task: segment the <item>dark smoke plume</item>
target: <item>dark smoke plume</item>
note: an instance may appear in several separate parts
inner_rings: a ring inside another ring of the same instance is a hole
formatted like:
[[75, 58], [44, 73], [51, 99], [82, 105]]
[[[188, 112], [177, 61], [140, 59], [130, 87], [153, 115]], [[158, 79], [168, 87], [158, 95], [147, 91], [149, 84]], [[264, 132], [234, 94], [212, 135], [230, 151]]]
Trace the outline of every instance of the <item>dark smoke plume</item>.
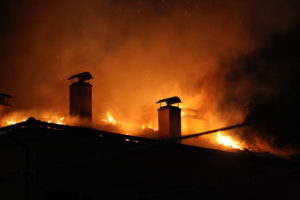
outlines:
[[300, 20], [292, 29], [287, 32], [280, 34], [275, 34], [269, 37], [265, 42], [263, 47], [251, 53], [241, 56], [232, 62], [229, 62], [232, 67], [230, 72], [227, 76], [227, 98], [224, 104], [231, 105], [244, 105], [247, 111], [245, 121], [254, 122], [254, 125], [248, 128], [243, 131], [241, 137], [246, 140], [251, 144], [255, 145], [257, 139], [267, 142], [272, 148], [276, 148], [287, 151], [292, 150], [300, 151], [300, 86], [299, 82], [300, 66]]

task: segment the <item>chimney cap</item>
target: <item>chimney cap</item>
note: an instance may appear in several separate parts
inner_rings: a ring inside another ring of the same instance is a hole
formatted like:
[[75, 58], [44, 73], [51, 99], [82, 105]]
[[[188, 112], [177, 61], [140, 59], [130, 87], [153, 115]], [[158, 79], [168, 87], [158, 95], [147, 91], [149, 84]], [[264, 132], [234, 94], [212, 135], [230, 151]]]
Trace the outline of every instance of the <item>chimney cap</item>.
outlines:
[[12, 98], [12, 96], [7, 94], [1, 93], [0, 92], [0, 97]]
[[176, 103], [182, 103], [181, 99], [177, 96], [173, 96], [173, 97], [168, 98], [157, 101], [156, 103], [159, 103], [166, 102], [168, 106], [169, 105]]
[[9, 99], [13, 98], [12, 97], [12, 96], [7, 94], [1, 93], [0, 94], [0, 105], [8, 106], [12, 106], [9, 104]]
[[93, 78], [92, 75], [88, 72], [81, 72], [83, 73], [76, 74], [67, 79], [67, 80], [71, 80], [75, 78], [78, 78], [79, 82], [81, 82], [92, 79]]

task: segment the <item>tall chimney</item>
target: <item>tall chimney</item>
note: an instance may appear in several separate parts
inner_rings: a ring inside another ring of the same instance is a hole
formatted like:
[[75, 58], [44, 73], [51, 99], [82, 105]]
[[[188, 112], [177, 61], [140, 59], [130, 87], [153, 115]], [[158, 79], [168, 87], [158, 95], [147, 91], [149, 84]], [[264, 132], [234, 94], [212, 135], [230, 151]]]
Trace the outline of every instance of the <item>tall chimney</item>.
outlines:
[[[158, 110], [158, 121], [159, 129], [158, 138], [161, 139], [171, 139], [179, 137], [181, 137], [181, 110], [179, 107], [179, 103], [181, 103], [181, 101], [179, 97], [176, 96], [164, 99], [155, 102], [160, 104], [160, 108]], [[172, 105], [177, 103], [177, 106]], [[162, 105], [162, 103], [167, 105]]]
[[92, 86], [89, 82], [89, 80], [93, 78], [91, 74], [88, 72], [85, 72], [71, 76], [68, 80], [72, 80], [72, 83], [70, 86], [70, 101], [69, 105], [70, 111], [70, 116], [73, 117], [77, 117], [79, 120], [78, 125], [80, 126], [91, 127], [92, 125]]

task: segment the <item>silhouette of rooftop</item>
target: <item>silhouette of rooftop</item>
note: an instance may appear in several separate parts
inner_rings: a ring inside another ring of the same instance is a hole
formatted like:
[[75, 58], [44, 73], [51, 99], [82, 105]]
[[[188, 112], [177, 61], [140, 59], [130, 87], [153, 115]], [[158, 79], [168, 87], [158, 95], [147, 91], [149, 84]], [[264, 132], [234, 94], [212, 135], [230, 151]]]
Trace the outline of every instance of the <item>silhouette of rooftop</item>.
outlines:
[[170, 105], [176, 103], [181, 103], [182, 102], [180, 98], [177, 96], [173, 96], [175, 97], [166, 98], [158, 101], [155, 103], [161, 103], [166, 102], [167, 105]]
[[[177, 143], [154, 140], [107, 132], [95, 129], [55, 124], [40, 121], [30, 117], [27, 121], [10, 126], [0, 128], [0, 153], [2, 157], [2, 163], [0, 167], [0, 193], [4, 190], [10, 198], [19, 199], [24, 199], [26, 186], [43, 200], [52, 199], [89, 199], [94, 200], [103, 198], [110, 199], [188, 199], [201, 198], [208, 196], [213, 199], [252, 199], [256, 198], [273, 199], [287, 195], [291, 197], [298, 197], [300, 193], [296, 188], [300, 177], [300, 166], [298, 162], [262, 153], [257, 155], [250, 152], [243, 152], [235, 153], [190, 146]], [[26, 176], [27, 172], [31, 176]]]

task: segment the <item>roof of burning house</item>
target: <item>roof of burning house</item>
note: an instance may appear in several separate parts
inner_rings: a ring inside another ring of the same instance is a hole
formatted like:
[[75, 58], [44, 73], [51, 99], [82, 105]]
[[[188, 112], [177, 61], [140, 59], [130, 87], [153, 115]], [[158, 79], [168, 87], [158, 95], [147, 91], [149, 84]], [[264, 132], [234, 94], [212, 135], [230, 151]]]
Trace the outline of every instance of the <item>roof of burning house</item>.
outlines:
[[[111, 199], [129, 198], [134, 199], [188, 199], [208, 195], [212, 198], [229, 198], [242, 196], [242, 199], [252, 199], [259, 194], [261, 198], [274, 197], [282, 193], [293, 193], [300, 174], [298, 163], [264, 154], [254, 154], [247, 152], [234, 153], [184, 145], [178, 143], [163, 141], [159, 141], [107, 132], [94, 129], [54, 124], [40, 121], [31, 118], [26, 121], [0, 129], [0, 146], [2, 150], [9, 146], [21, 144], [27, 146], [34, 146], [37, 163], [40, 188], [45, 188], [48, 192], [49, 196], [62, 195], [64, 192], [86, 194], [92, 199], [99, 199], [107, 196]], [[0, 166], [0, 177], [5, 168], [17, 170], [23, 166], [11, 160], [18, 158], [11, 149], [13, 156], [9, 156]]]
[[[96, 129], [81, 127], [65, 125], [58, 124], [46, 122], [41, 121], [31, 117], [27, 120], [16, 124], [0, 128], [0, 136], [4, 137], [9, 136], [25, 138], [22, 136], [30, 135], [32, 140], [34, 136], [38, 137], [42, 137], [48, 135], [63, 136], [55, 139], [59, 140], [59, 139], [64, 137], [68, 139], [68, 143], [72, 142], [72, 139], [78, 137], [85, 138], [91, 141], [96, 142], [105, 140], [106, 141], [113, 141], [116, 143], [123, 143], [127, 145], [130, 144], [139, 144], [150, 143], [154, 140], [127, 135], [126, 135], [104, 131]], [[55, 142], [55, 140], [52, 141]]]

